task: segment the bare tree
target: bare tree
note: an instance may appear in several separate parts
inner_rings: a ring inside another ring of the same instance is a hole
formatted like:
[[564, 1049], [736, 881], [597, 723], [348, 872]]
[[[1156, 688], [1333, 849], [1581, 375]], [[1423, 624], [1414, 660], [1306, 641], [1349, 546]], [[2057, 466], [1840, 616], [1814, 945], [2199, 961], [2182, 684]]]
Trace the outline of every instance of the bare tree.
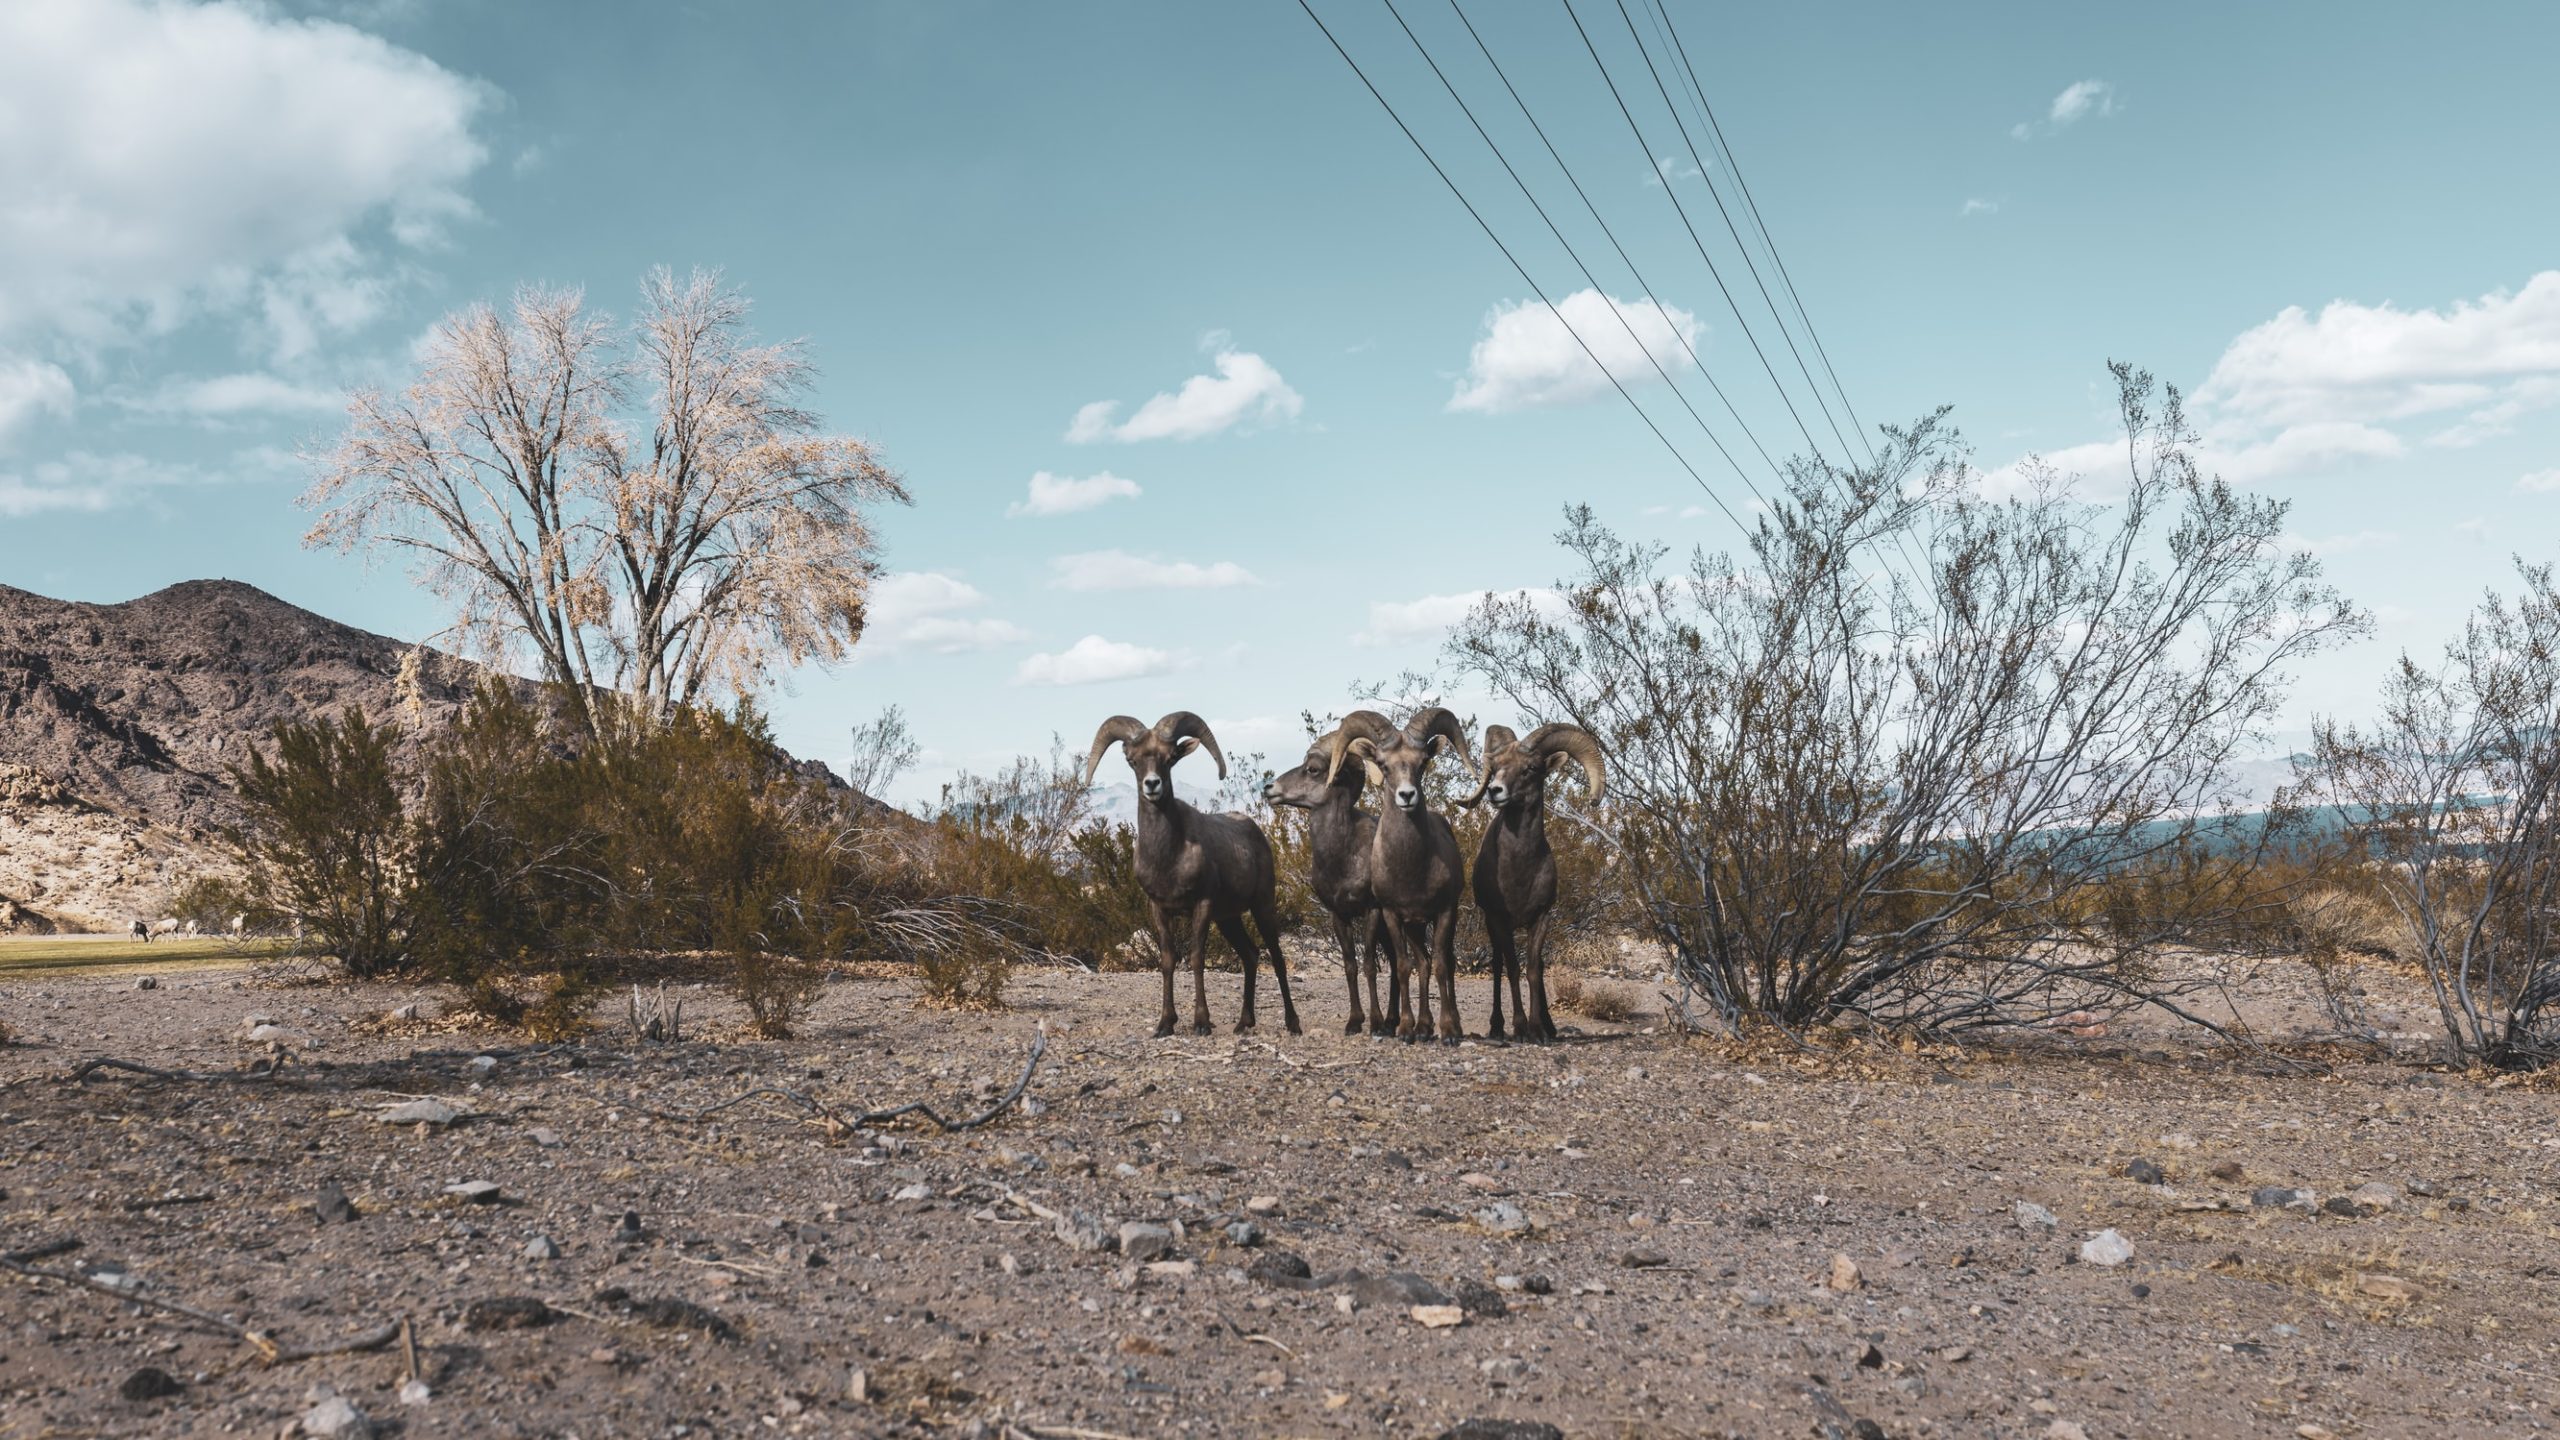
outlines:
[[2430, 983], [2448, 1039], [2463, 1062], [2506, 1066], [2541, 1065], [2560, 1057], [2560, 1026], [2544, 1013], [2560, 1000], [2560, 595], [2551, 566], [2519, 565], [2524, 591], [2513, 601], [2489, 593], [2436, 668], [2402, 655], [2384, 686], [2379, 717], [2368, 729], [2323, 722], [2303, 780], [2304, 797], [2336, 806], [2371, 883], [2397, 912]]
[[483, 304], [447, 316], [434, 331], [420, 375], [397, 395], [366, 388], [350, 397], [348, 430], [316, 466], [305, 503], [320, 513], [306, 543], [403, 549], [419, 561], [426, 583], [459, 606], [456, 631], [467, 650], [492, 660], [523, 644], [543, 678], [559, 683], [591, 730], [599, 692], [625, 693], [646, 713], [755, 688], [772, 664], [841, 660], [859, 637], [876, 560], [866, 507], [907, 494], [866, 441], [821, 433], [818, 417], [799, 406], [814, 373], [798, 343], [753, 344], [744, 297], [699, 270], [680, 283], [663, 268], [645, 279], [640, 316], [626, 328], [587, 311], [579, 292], [525, 287], [504, 315]]
[[2198, 473], [2175, 389], [2156, 414], [2151, 377], [2117, 365], [2126, 447], [2125, 494], [2104, 506], [2077, 499], [2067, 478], [2036, 466], [2017, 495], [1988, 495], [1940, 413], [1890, 437], [1877, 463], [1850, 473], [1800, 461], [1739, 560], [1700, 552], [1670, 574], [1661, 548], [1619, 539], [1578, 508], [1560, 538], [1579, 566], [1560, 617], [1522, 596], [1488, 600], [1451, 638], [1447, 661], [1536, 720], [1579, 724], [1611, 755], [1611, 803], [1596, 821], [1620, 848], [1624, 883], [1684, 981], [1731, 1022], [1749, 1012], [1794, 1026], [1857, 1013], [1900, 1025], [1954, 1029], [2037, 1020], [2103, 1004], [2179, 1004], [2160, 959], [2251, 904], [2247, 867], [2216, 863], [2215, 852], [2265, 843], [2257, 825], [2236, 815], [2229, 765], [2266, 732], [2290, 663], [2361, 627], [2363, 618], [2320, 582], [2316, 561], [2279, 545], [2285, 506], [2239, 495]]
[[922, 752], [901, 708], [892, 704], [871, 720], [854, 726], [851, 733], [852, 748], [847, 763], [847, 781], [854, 790], [886, 804], [884, 792], [915, 765]]

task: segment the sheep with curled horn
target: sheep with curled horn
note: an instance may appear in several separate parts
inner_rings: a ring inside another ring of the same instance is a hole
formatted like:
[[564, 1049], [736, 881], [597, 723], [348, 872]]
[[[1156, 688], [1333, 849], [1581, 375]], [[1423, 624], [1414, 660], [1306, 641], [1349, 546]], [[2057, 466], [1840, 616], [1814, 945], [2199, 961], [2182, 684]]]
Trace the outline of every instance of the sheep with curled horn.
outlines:
[[[1391, 985], [1390, 994], [1399, 1004], [1382, 1004], [1378, 987], [1380, 949], [1387, 949], [1392, 973], [1394, 947], [1391, 928], [1377, 904], [1371, 887], [1371, 854], [1378, 818], [1358, 808], [1366, 782], [1366, 767], [1334, 766], [1334, 743], [1347, 726], [1369, 734], [1391, 732], [1392, 724], [1375, 712], [1359, 711], [1310, 744], [1302, 763], [1267, 778], [1262, 791], [1265, 802], [1309, 811], [1311, 891], [1330, 916], [1342, 956], [1350, 1009], [1343, 1033], [1384, 1033], [1398, 1021], [1401, 997]], [[1364, 974], [1369, 1008], [1364, 1018], [1361, 993]]]
[[1200, 1035], [1212, 1032], [1205, 987], [1205, 949], [1214, 922], [1244, 966], [1243, 1008], [1234, 1030], [1244, 1034], [1254, 1029], [1258, 952], [1242, 921], [1250, 911], [1279, 988], [1287, 1031], [1302, 1034], [1278, 940], [1273, 849], [1258, 825], [1245, 815], [1204, 813], [1177, 797], [1170, 774], [1175, 763], [1195, 750], [1206, 750], [1223, 780], [1228, 768], [1210, 727], [1197, 714], [1176, 710], [1150, 727], [1128, 715], [1112, 716], [1097, 729], [1084, 775], [1088, 786], [1106, 751], [1116, 743], [1136, 778], [1139, 794], [1134, 860], [1140, 886], [1149, 902], [1161, 952], [1162, 1006], [1155, 1036], [1169, 1036], [1176, 1025], [1175, 986], [1178, 935], [1188, 943], [1194, 992], [1192, 1030]]
[[1456, 838], [1446, 818], [1429, 809], [1422, 784], [1431, 761], [1451, 748], [1473, 769], [1463, 724], [1447, 709], [1432, 705], [1419, 711], [1399, 730], [1372, 712], [1354, 712], [1330, 738], [1330, 774], [1338, 774], [1346, 759], [1355, 759], [1386, 797], [1371, 840], [1370, 878], [1372, 895], [1396, 931], [1390, 967], [1400, 1004], [1395, 1033], [1408, 1039], [1435, 1033], [1430, 997], [1435, 977], [1442, 1005], [1435, 1034], [1451, 1044], [1462, 1037], [1455, 992], [1455, 935], [1464, 879]]
[[[1604, 760], [1597, 739], [1580, 726], [1551, 722], [1517, 738], [1507, 726], [1487, 726], [1484, 737], [1484, 761], [1478, 788], [1459, 803], [1489, 802], [1495, 810], [1477, 852], [1472, 871], [1472, 890], [1486, 926], [1494, 961], [1493, 1004], [1488, 1036], [1503, 1037], [1502, 991], [1508, 982], [1517, 1037], [1535, 1042], [1556, 1038], [1545, 986], [1545, 957], [1557, 888], [1557, 863], [1546, 836], [1546, 786], [1549, 775], [1569, 759], [1580, 765], [1588, 786], [1587, 803], [1596, 802], [1604, 791]], [[1524, 957], [1527, 963], [1527, 994], [1522, 989]]]

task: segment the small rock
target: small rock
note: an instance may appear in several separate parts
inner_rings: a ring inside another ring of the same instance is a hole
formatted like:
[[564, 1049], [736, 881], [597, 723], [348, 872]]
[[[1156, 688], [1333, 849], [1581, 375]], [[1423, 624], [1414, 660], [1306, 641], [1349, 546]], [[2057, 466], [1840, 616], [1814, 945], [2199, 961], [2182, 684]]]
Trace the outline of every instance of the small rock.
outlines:
[[1139, 1178], [1143, 1173], [1134, 1165], [1126, 1162], [1122, 1162], [1114, 1166], [1114, 1174], [1117, 1178], [1126, 1179], [1132, 1179]]
[[2013, 1207], [2013, 1220], [2020, 1230], [2049, 1232], [2059, 1227], [2058, 1217], [2050, 1209], [2030, 1201], [2020, 1200]]
[[245, 1042], [253, 1044], [298, 1044], [301, 1037], [295, 1032], [270, 1023], [257, 1025], [247, 1030], [242, 1037]]
[[121, 1382], [118, 1393], [126, 1401], [140, 1403], [169, 1397], [181, 1393], [183, 1386], [177, 1379], [164, 1370], [154, 1367], [146, 1366], [132, 1372]]
[[2328, 1197], [2320, 1207], [2323, 1212], [2345, 1218], [2358, 1218], [2366, 1213], [2352, 1198], [2343, 1195]]
[[358, 1218], [358, 1212], [337, 1181], [329, 1181], [322, 1186], [314, 1203], [314, 1210], [318, 1223], [325, 1224], [351, 1223]]
[[1224, 1231], [1230, 1243], [1240, 1248], [1253, 1248], [1261, 1245], [1265, 1237], [1260, 1226], [1250, 1221], [1238, 1220], [1228, 1225]]
[[2317, 1209], [2317, 1197], [2308, 1189], [2278, 1186], [2263, 1186], [2252, 1192], [2251, 1203], [2254, 1208], [2268, 1208], [2295, 1209], [2311, 1212]]
[[1508, 1237], [1528, 1234], [1535, 1229], [1535, 1223], [1521, 1207], [1509, 1201], [1498, 1201], [1473, 1212], [1472, 1218], [1475, 1224], [1489, 1233]]
[[2209, 1167], [2208, 1174], [2214, 1179], [2228, 1183], [2237, 1183], [2245, 1177], [2245, 1169], [2237, 1161], [2223, 1160]]
[[2357, 1205], [2364, 1214], [2378, 1214], [2397, 1208], [2402, 1202], [2402, 1195], [2395, 1187], [2383, 1182], [2375, 1181], [2359, 1186], [2346, 1197]]
[[2132, 1244], [2117, 1230], [2110, 1228], [2098, 1232], [2079, 1247], [2079, 1257], [2084, 1263], [2111, 1268], [2128, 1262], [2134, 1255]]
[[548, 1235], [535, 1234], [527, 1242], [522, 1253], [525, 1259], [536, 1261], [548, 1261], [560, 1259], [563, 1251]]
[[498, 1296], [471, 1301], [463, 1310], [460, 1323], [465, 1330], [488, 1331], [539, 1328], [559, 1318], [559, 1314], [538, 1298], [527, 1296]]
[[1514, 1192], [1495, 1176], [1478, 1171], [1471, 1171], [1460, 1175], [1457, 1180], [1460, 1184], [1490, 1195], [1507, 1195]]
[[376, 1117], [379, 1123], [396, 1126], [418, 1124], [442, 1126], [453, 1124], [466, 1116], [466, 1112], [437, 1099], [427, 1097], [389, 1107]]
[[2357, 1289], [2360, 1294], [2381, 1299], [2413, 1302], [2421, 1298], [2423, 1292], [2415, 1283], [2398, 1276], [2366, 1273], [2357, 1276]]
[[1439, 1434], [1436, 1440], [1564, 1440], [1564, 1433], [1553, 1425], [1542, 1422], [1511, 1419], [1485, 1418], [1470, 1418]]
[[324, 1440], [368, 1440], [374, 1430], [367, 1416], [352, 1401], [341, 1395], [331, 1394], [317, 1403], [301, 1416], [300, 1427], [303, 1435]]
[[1885, 1356], [1878, 1345], [1870, 1343], [1862, 1350], [1855, 1363], [1860, 1369], [1881, 1369], [1885, 1362]]
[[1877, 1421], [1867, 1417], [1859, 1417], [1852, 1423], [1851, 1432], [1858, 1440], [1888, 1440], [1887, 1433]]
[[2167, 1177], [2160, 1166], [2146, 1158], [2136, 1158], [2126, 1163], [2123, 1172], [2126, 1178], [2137, 1184], [2156, 1186], [2165, 1183]]
[[1508, 1388], [1517, 1386], [1529, 1377], [1530, 1367], [1526, 1360], [1513, 1356], [1497, 1356], [1479, 1362], [1479, 1371], [1494, 1385]]
[[1510, 1307], [1500, 1291], [1472, 1278], [1462, 1278], [1455, 1283], [1456, 1301], [1472, 1318], [1499, 1318], [1510, 1314]]
[[397, 1397], [403, 1405], [414, 1406], [426, 1405], [432, 1398], [433, 1390], [423, 1379], [412, 1378], [405, 1381], [398, 1390]]
[[1387, 1274], [1362, 1278], [1352, 1289], [1351, 1296], [1360, 1306], [1383, 1308], [1441, 1308], [1453, 1305], [1451, 1297], [1423, 1276], [1409, 1272], [1392, 1272]]
[[557, 1148], [564, 1142], [558, 1132], [547, 1127], [533, 1127], [528, 1132], [528, 1137], [540, 1148]]
[[468, 1066], [474, 1073], [476, 1077], [485, 1078], [491, 1075], [497, 1067], [499, 1062], [494, 1056], [484, 1054], [473, 1057]]
[[1667, 1256], [1652, 1252], [1630, 1250], [1618, 1255], [1617, 1262], [1621, 1268], [1642, 1269], [1662, 1267], [1670, 1263]]
[[411, 1002], [396, 1007], [387, 1012], [384, 1017], [386, 1021], [395, 1022], [415, 1021], [419, 1018], [420, 1010], [417, 1003]]
[[847, 1389], [847, 1398], [856, 1403], [867, 1403], [870, 1397], [870, 1387], [866, 1369], [856, 1367], [850, 1374]]
[[137, 979], [133, 987], [137, 990], [156, 990], [160, 988], [160, 983], [157, 978], [146, 975]]
[[1133, 1262], [1141, 1263], [1162, 1258], [1171, 1253], [1175, 1243], [1174, 1232], [1166, 1226], [1145, 1222], [1132, 1221], [1122, 1224], [1118, 1231], [1118, 1248], [1123, 1257]]
[[1060, 1214], [1053, 1224], [1053, 1232], [1056, 1238], [1071, 1250], [1082, 1252], [1100, 1252], [1110, 1247], [1110, 1237], [1100, 1221], [1080, 1210]]
[[637, 1210], [626, 1210], [620, 1218], [613, 1236], [614, 1241], [619, 1244], [631, 1244], [640, 1242], [647, 1233]]
[[2045, 1433], [2048, 1440], [2090, 1440], [2084, 1427], [2076, 1422], [2057, 1419], [2051, 1422]]
[[1523, 1276], [1510, 1274], [1496, 1275], [1494, 1283], [1497, 1290], [1509, 1292], [1520, 1292], [1526, 1288], [1526, 1282]]
[[2295, 1435], [2301, 1440], [2336, 1440], [2335, 1432], [2317, 1424], [2307, 1422], [2296, 1426]]
[[1415, 1322], [1426, 1328], [1449, 1328], [1463, 1325], [1467, 1316], [1463, 1308], [1455, 1305], [1418, 1305], [1411, 1307], [1408, 1313]]
[[1831, 1260], [1828, 1277], [1828, 1287], [1837, 1292], [1850, 1292], [1858, 1289], [1864, 1284], [1864, 1277], [1857, 1263], [1845, 1253], [1835, 1253]]
[[1258, 1195], [1248, 1199], [1244, 1205], [1247, 1213], [1257, 1217], [1267, 1218], [1280, 1212], [1282, 1203], [1278, 1197], [1269, 1195]]
[[1248, 1280], [1285, 1289], [1301, 1289], [1312, 1288], [1312, 1269], [1302, 1257], [1285, 1251], [1271, 1251], [1257, 1257], [1245, 1272]]
[[1160, 1278], [1187, 1278], [1198, 1274], [1198, 1262], [1188, 1259], [1151, 1261], [1145, 1267], [1148, 1274]]
[[497, 1204], [502, 1197], [502, 1187], [496, 1183], [483, 1180], [459, 1182], [445, 1186], [442, 1193], [466, 1204]]

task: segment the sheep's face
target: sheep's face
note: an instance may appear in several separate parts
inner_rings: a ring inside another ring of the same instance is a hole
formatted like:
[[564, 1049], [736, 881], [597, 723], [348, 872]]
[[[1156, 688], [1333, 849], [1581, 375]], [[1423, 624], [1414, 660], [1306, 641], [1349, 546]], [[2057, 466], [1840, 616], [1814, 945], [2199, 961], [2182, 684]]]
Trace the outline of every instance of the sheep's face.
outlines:
[[1560, 752], [1543, 755], [1517, 744], [1502, 747], [1487, 757], [1483, 797], [1498, 809], [1535, 805], [1543, 801], [1547, 777], [1557, 768], [1569, 762], [1570, 757]]
[[1161, 806], [1171, 803], [1174, 797], [1170, 770], [1176, 763], [1199, 748], [1199, 741], [1188, 737], [1170, 742], [1152, 733], [1125, 740], [1121, 747], [1125, 759], [1134, 775], [1142, 803]]
[[1327, 748], [1320, 743], [1309, 749], [1301, 763], [1274, 774], [1265, 780], [1262, 790], [1263, 799], [1269, 804], [1310, 809], [1323, 805], [1332, 787], [1340, 786], [1357, 792], [1364, 782], [1364, 772], [1359, 767], [1345, 766], [1328, 781], [1331, 757]]
[[1419, 744], [1399, 734], [1377, 742], [1355, 738], [1349, 752], [1362, 760], [1368, 777], [1397, 809], [1411, 815], [1424, 809], [1423, 781], [1433, 758], [1446, 746], [1445, 738], [1434, 734]]

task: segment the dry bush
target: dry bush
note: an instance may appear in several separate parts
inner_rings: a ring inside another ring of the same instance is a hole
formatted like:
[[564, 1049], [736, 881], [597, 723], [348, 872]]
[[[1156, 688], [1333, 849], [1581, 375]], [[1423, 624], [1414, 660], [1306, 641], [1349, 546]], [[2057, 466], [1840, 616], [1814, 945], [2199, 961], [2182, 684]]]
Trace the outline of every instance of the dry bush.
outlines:
[[1547, 982], [1551, 1003], [1555, 1008], [1574, 1013], [1581, 1013], [1587, 998], [1586, 985], [1582, 974], [1578, 970], [1551, 967], [1547, 973]]
[[1565, 1007], [1596, 1021], [1613, 1024], [1628, 1024], [1639, 1015], [1635, 995], [1626, 987], [1610, 981], [1592, 980], [1576, 985], [1574, 999]]
[[1004, 956], [984, 950], [931, 953], [919, 959], [918, 966], [924, 1002], [943, 1008], [969, 1010], [995, 1010], [1003, 1008], [1003, 993], [1012, 966]]

